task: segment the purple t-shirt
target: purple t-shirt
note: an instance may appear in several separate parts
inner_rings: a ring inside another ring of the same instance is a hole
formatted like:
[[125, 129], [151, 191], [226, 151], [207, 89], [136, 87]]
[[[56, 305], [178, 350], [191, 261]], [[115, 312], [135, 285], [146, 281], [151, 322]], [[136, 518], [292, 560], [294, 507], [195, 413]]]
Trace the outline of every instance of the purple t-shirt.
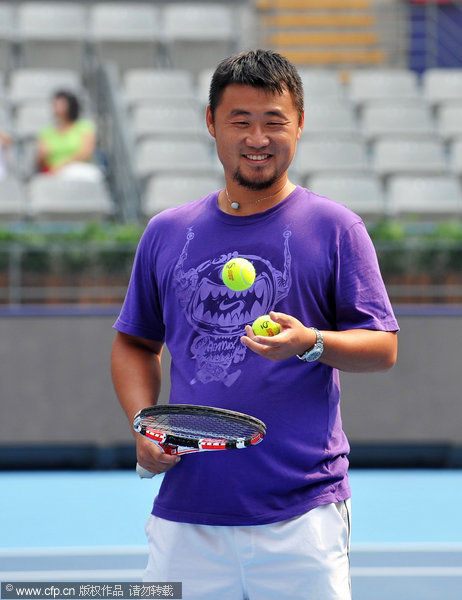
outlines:
[[[341, 424], [339, 371], [320, 363], [305, 363], [294, 357], [276, 363], [255, 354], [239, 342], [246, 324], [273, 309], [296, 317], [307, 326], [315, 326], [321, 330], [345, 330], [359, 328], [389, 331], [399, 330], [379, 270], [373, 245], [360, 218], [343, 206], [298, 186], [284, 201], [262, 213], [246, 217], [225, 214], [217, 207], [217, 193], [158, 215], [151, 220], [139, 244], [126, 299], [115, 327], [118, 331], [166, 343], [172, 356], [170, 402], [215, 406], [247, 413], [267, 423], [267, 434], [262, 443], [249, 449], [186, 455], [179, 464], [165, 474], [152, 514], [174, 521], [214, 525], [257, 525], [289, 519], [320, 505], [347, 499], [350, 495], [347, 472], [349, 446]], [[221, 282], [220, 273], [225, 262], [238, 255], [252, 261], [258, 274], [252, 288], [242, 292], [232, 292]]]

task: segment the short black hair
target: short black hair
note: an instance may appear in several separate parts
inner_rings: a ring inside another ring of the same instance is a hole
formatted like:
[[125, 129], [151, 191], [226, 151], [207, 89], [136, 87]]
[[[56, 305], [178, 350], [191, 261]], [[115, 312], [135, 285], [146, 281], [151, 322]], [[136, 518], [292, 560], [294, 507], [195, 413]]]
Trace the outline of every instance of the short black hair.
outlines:
[[67, 101], [68, 109], [67, 115], [70, 121], [74, 122], [78, 120], [80, 115], [81, 108], [80, 103], [77, 97], [73, 92], [66, 90], [57, 90], [52, 97], [55, 99], [64, 99]]
[[286, 88], [291, 95], [301, 120], [304, 108], [303, 84], [296, 68], [289, 60], [278, 53], [270, 50], [257, 49], [243, 52], [229, 57], [222, 61], [217, 67], [212, 77], [209, 93], [209, 106], [213, 118], [217, 107], [220, 102], [223, 93], [226, 87], [231, 84], [241, 84], [263, 89], [275, 93], [282, 94]]

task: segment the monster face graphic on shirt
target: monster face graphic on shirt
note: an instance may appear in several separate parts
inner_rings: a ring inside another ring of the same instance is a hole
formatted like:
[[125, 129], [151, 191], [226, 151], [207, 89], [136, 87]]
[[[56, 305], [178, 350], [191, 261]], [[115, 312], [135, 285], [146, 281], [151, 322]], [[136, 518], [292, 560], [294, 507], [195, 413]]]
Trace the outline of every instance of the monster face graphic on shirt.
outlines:
[[[237, 249], [210, 259], [186, 270], [185, 266], [188, 261], [188, 252], [194, 241], [195, 234], [190, 228], [187, 233], [185, 245], [175, 267], [174, 276], [175, 291], [189, 323], [197, 335], [189, 349], [196, 362], [196, 373], [190, 384], [216, 382], [221, 382], [228, 386], [232, 385], [240, 376], [241, 370], [238, 365], [243, 361], [247, 348], [240, 342], [240, 338], [245, 332], [245, 325], [250, 324], [258, 317], [274, 309], [277, 303], [287, 296], [291, 285], [289, 239], [292, 231], [288, 228], [281, 232], [281, 253], [279, 269], [268, 260], [255, 254], [242, 253]], [[233, 291], [226, 287], [221, 278], [221, 271], [227, 261], [238, 256], [245, 258], [253, 263], [257, 275], [254, 283], [249, 289], [242, 291]]]

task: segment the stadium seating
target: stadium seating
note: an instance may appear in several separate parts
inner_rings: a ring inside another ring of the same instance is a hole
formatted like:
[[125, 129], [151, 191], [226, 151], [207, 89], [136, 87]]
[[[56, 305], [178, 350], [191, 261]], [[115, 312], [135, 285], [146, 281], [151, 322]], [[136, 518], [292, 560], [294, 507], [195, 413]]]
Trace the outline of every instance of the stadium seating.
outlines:
[[194, 175], [199, 174], [210, 175], [217, 171], [218, 167], [215, 157], [210, 150], [209, 144], [201, 141], [184, 141], [180, 143], [170, 140], [152, 140], [148, 139], [138, 143], [135, 162], [138, 175], [143, 179], [163, 173], [169, 173], [173, 175]]
[[26, 2], [20, 4], [17, 10], [18, 34], [21, 47], [22, 61], [26, 67], [66, 68], [82, 70], [84, 68], [86, 35], [87, 30], [86, 11], [83, 5], [77, 2]]
[[23, 219], [26, 214], [25, 196], [23, 191], [23, 187], [20, 181], [14, 177], [11, 176], [4, 179], [0, 179], [0, 221], [18, 221]]
[[209, 90], [214, 70], [212, 67], [207, 69], [202, 69], [199, 73], [197, 77], [197, 97], [199, 102], [202, 107], [206, 107], [208, 105], [209, 95]]
[[395, 176], [390, 178], [388, 186], [388, 194], [390, 210], [393, 215], [400, 217], [409, 217], [433, 220], [441, 218], [445, 219], [462, 216], [462, 191], [460, 183], [455, 177], [445, 176], [430, 176], [423, 174], [417, 177], [409, 176]]
[[0, 70], [8, 70], [12, 62], [12, 44], [14, 40], [15, 31], [13, 15], [13, 9], [11, 5], [1, 3], [0, 6]]
[[378, 139], [373, 148], [373, 168], [376, 173], [384, 177], [401, 174], [422, 174], [444, 174], [448, 172], [448, 167], [442, 142], [436, 139], [432, 140], [425, 139], [419, 140], [414, 140], [399, 138]]
[[447, 102], [440, 104], [437, 113], [437, 125], [438, 133], [446, 142], [458, 137], [462, 139], [462, 99], [458, 102]]
[[45, 127], [52, 123], [52, 113], [50, 109], [49, 102], [39, 102], [35, 103], [21, 105], [16, 112], [15, 131], [18, 141], [35, 140], [38, 133]]
[[294, 164], [294, 170], [300, 175], [303, 180], [314, 175], [329, 172], [333, 174], [359, 173], [363, 174], [367, 173], [369, 169], [369, 165], [364, 144], [359, 140], [349, 140], [333, 137], [329, 139], [325, 137], [324, 139], [314, 140], [306, 139], [299, 142], [296, 156]]
[[186, 68], [197, 74], [200, 70], [210, 67], [215, 67], [220, 57], [225, 57], [231, 54], [236, 45], [237, 27], [234, 26], [233, 19], [234, 12], [231, 6], [227, 6], [223, 4], [189, 2], [191, 3], [169, 3], [164, 5], [163, 12], [163, 31], [167, 55], [171, 65], [176, 68]]
[[[12, 132], [18, 165], [13, 172], [27, 181], [35, 166], [35, 137], [42, 127], [51, 121], [49, 98], [58, 88], [71, 89], [83, 100], [84, 112], [91, 114], [96, 92], [85, 87], [89, 58], [113, 61], [118, 67], [120, 78], [119, 100], [127, 109], [123, 125], [134, 148], [137, 175], [146, 186], [145, 215], [159, 209], [164, 174], [181, 180], [171, 198], [191, 197], [185, 190], [187, 180], [199, 196], [223, 174], [205, 126], [204, 115], [212, 73], [219, 59], [240, 48], [239, 11], [227, 2], [115, 2], [60, 2], [56, 1], [0, 2], [0, 130]], [[386, 178], [454, 175], [462, 179], [462, 69], [428, 69], [421, 77], [407, 69], [381, 67], [353, 68], [346, 73], [320, 66], [314, 67], [299, 65], [299, 72], [304, 86], [306, 110], [305, 127], [290, 174], [294, 179], [336, 198], [371, 219], [387, 212], [388, 188], [381, 189]]]
[[298, 69], [303, 85], [306, 105], [309, 107], [313, 101], [317, 102], [320, 100], [339, 100], [344, 98], [344, 88], [336, 71], [331, 69], [317, 69], [301, 68]]
[[376, 220], [386, 214], [387, 210], [385, 199], [384, 191], [378, 177], [370, 174], [362, 175], [346, 175], [342, 176], [329, 174], [327, 175], [319, 175], [308, 179], [307, 183], [308, 187], [313, 191], [345, 205], [358, 214], [364, 219], [369, 221]]
[[12, 121], [10, 111], [8, 106], [5, 102], [0, 105], [0, 131], [11, 133], [12, 127]]
[[84, 94], [81, 80], [81, 76], [77, 71], [69, 69], [41, 69], [25, 68], [15, 70], [11, 73], [8, 94], [8, 98], [13, 105], [17, 105], [24, 102], [35, 101], [49, 101], [53, 93], [59, 89], [63, 89], [74, 92], [80, 97]]
[[373, 69], [355, 70], [351, 72], [348, 87], [348, 97], [356, 106], [360, 107], [366, 103], [373, 100], [397, 100], [404, 99], [417, 100], [419, 96], [418, 77], [413, 71], [397, 69], [391, 70], [383, 68], [381, 69]]
[[192, 74], [188, 70], [174, 69], [134, 69], [126, 72], [123, 81], [123, 92], [126, 103], [130, 106], [147, 101], [158, 104], [162, 103], [168, 106], [174, 105], [196, 104], [197, 100], [197, 94]]
[[170, 175], [153, 177], [149, 182], [147, 187], [142, 209], [144, 216], [148, 218], [157, 213], [168, 208], [180, 205], [190, 201], [195, 200], [223, 187], [224, 184], [223, 179], [220, 175], [212, 176], [183, 176], [173, 178]]
[[306, 108], [304, 134], [305, 138], [315, 139], [313, 137], [334, 135], [338, 138], [342, 137], [349, 138], [356, 138], [360, 135], [357, 121], [353, 110], [347, 102], [336, 99], [331, 100], [315, 97], [315, 101], [314, 105], [308, 104]]
[[158, 106], [154, 105], [139, 105], [133, 110], [132, 123], [132, 130], [136, 141], [148, 137], [153, 138], [176, 139], [180, 142], [188, 139], [193, 140], [203, 138], [208, 140], [209, 135], [206, 129], [204, 119], [201, 119], [198, 110], [191, 106], [180, 107], [176, 106]]
[[450, 168], [452, 172], [462, 178], [462, 138], [458, 138], [453, 141], [450, 146]]
[[389, 101], [377, 101], [371, 102], [364, 106], [361, 116], [361, 131], [365, 138], [370, 141], [383, 137], [392, 136], [396, 137], [401, 136], [405, 139], [410, 140], [414, 138], [434, 138], [436, 132], [436, 128], [429, 108], [423, 102], [395, 101], [391, 100]]
[[122, 72], [135, 68], [152, 68], [156, 66], [159, 56], [160, 49], [159, 45], [160, 33], [159, 21], [160, 17], [159, 9], [150, 3], [140, 3], [100, 2], [90, 7], [89, 11], [90, 33], [94, 49], [101, 60], [109, 60], [115, 62]]
[[29, 216], [36, 220], [83, 221], [91, 219], [105, 219], [113, 216], [115, 211], [104, 181], [73, 181], [47, 175], [38, 174], [33, 177], [29, 184], [29, 201], [28, 208]]
[[442, 103], [448, 101], [462, 101], [462, 69], [439, 69], [436, 68], [432, 69], [427, 69], [422, 76], [423, 93], [427, 102], [433, 106], [437, 106]]

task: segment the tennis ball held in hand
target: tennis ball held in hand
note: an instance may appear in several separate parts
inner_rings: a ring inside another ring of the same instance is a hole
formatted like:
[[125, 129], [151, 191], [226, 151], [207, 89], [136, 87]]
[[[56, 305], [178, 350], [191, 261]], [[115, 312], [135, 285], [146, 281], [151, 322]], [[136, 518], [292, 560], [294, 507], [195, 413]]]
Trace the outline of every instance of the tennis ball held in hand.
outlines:
[[251, 262], [243, 258], [235, 258], [228, 261], [224, 266], [222, 270], [222, 280], [227, 287], [234, 291], [242, 291], [248, 289], [254, 282], [256, 275], [255, 268]]
[[252, 329], [256, 336], [257, 335], [271, 337], [279, 334], [280, 330], [280, 325], [272, 320], [269, 315], [262, 315], [255, 320], [252, 325]]

